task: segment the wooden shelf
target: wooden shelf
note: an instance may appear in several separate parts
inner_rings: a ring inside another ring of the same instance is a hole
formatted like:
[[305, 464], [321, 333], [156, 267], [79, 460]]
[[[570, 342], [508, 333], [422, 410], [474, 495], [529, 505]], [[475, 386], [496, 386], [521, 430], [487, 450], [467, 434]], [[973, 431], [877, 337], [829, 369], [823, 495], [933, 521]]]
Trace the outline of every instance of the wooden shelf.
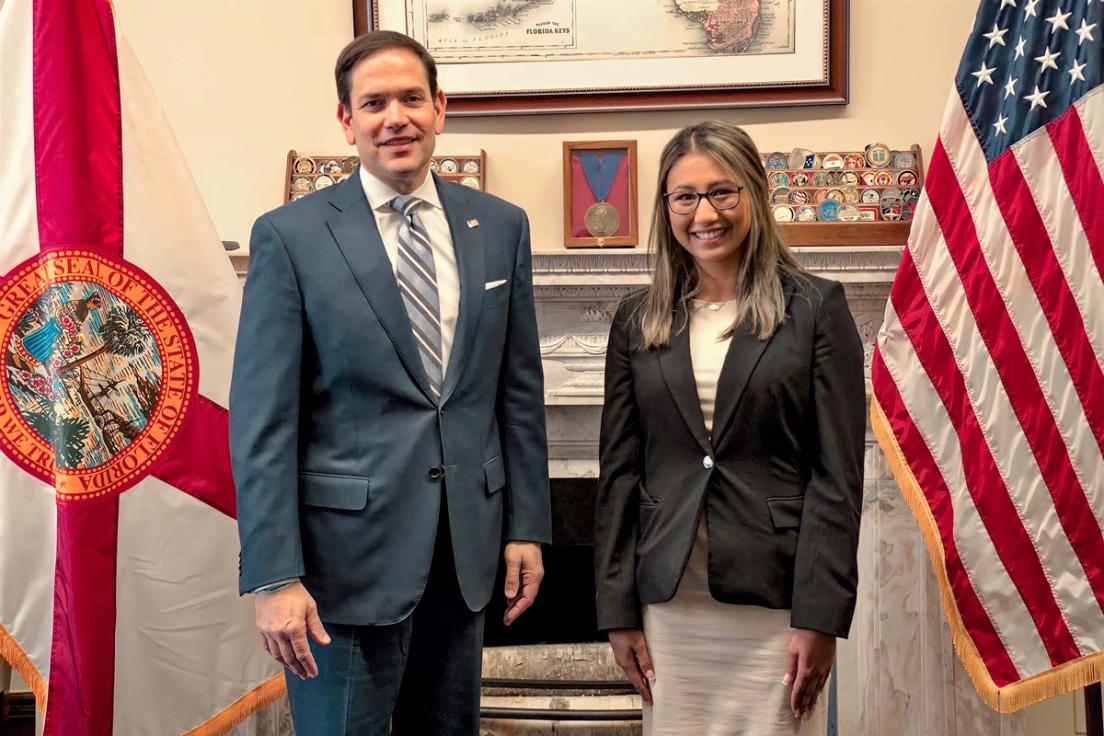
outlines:
[[901, 222], [881, 221], [877, 222], [851, 222], [779, 223], [778, 226], [788, 246], [823, 245], [906, 245], [911, 226], [911, 221]]

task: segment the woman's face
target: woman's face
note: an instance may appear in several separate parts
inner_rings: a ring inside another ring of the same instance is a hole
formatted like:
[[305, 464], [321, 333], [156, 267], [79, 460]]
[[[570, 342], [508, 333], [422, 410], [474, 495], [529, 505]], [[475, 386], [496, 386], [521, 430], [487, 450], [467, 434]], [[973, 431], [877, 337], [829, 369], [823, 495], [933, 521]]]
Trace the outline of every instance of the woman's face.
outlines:
[[[716, 210], [707, 198], [701, 198], [695, 210], [689, 214], [678, 214], [668, 209], [672, 232], [676, 240], [694, 259], [700, 268], [723, 266], [738, 269], [750, 224], [750, 208], [746, 189], [739, 194], [739, 204], [733, 208]], [[673, 165], [667, 177], [666, 193], [686, 192], [729, 193], [744, 184], [707, 154], [692, 151], [681, 158]]]

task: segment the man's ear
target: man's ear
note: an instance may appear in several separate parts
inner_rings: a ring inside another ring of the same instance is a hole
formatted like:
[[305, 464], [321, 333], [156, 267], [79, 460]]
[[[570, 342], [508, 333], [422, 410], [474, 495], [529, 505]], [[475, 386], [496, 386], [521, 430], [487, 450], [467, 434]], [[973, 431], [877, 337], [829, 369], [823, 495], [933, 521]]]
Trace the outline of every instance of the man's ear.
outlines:
[[440, 134], [444, 129], [445, 112], [447, 105], [447, 99], [443, 90], [439, 88], [434, 101], [434, 109], [436, 113], [435, 133]]
[[344, 131], [347, 143], [351, 145], [355, 145], [355, 133], [352, 128], [351, 122], [352, 114], [350, 108], [339, 102], [337, 106], [336, 116]]

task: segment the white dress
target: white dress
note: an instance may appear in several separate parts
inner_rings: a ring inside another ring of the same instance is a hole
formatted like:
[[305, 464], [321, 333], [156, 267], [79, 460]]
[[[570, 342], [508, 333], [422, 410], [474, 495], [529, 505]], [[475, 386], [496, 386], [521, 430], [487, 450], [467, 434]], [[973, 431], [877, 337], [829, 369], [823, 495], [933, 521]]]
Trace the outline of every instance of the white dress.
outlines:
[[[644, 708], [644, 736], [821, 736], [826, 733], [827, 688], [821, 693], [812, 716], [806, 721], [795, 720], [789, 707], [790, 687], [782, 684], [791, 634], [790, 611], [728, 604], [717, 601], [709, 594], [707, 568], [708, 545], [704, 513], [688, 564], [675, 595], [669, 602], [644, 605], [644, 632], [656, 676], [652, 690], [654, 706]], [[719, 337], [734, 319], [734, 302], [717, 305], [694, 300], [690, 323], [691, 358], [706, 428], [711, 431], [717, 381], [730, 340]]]

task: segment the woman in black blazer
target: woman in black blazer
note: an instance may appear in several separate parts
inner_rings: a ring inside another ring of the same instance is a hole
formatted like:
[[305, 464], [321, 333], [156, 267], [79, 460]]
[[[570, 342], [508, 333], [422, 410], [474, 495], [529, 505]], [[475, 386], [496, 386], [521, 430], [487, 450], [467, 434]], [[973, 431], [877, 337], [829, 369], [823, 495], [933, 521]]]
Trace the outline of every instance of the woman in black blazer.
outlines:
[[796, 734], [810, 715], [822, 722], [824, 708], [815, 707], [834, 660], [836, 637], [847, 636], [855, 604], [865, 422], [865, 389], [862, 346], [840, 284], [805, 273], [782, 240], [771, 214], [765, 173], [754, 143], [741, 129], [723, 122], [708, 122], [679, 131], [662, 152], [652, 233], [653, 275], [651, 286], [626, 298], [614, 317], [608, 345], [595, 535], [598, 625], [609, 634], [616, 659], [647, 703], [645, 734]]

